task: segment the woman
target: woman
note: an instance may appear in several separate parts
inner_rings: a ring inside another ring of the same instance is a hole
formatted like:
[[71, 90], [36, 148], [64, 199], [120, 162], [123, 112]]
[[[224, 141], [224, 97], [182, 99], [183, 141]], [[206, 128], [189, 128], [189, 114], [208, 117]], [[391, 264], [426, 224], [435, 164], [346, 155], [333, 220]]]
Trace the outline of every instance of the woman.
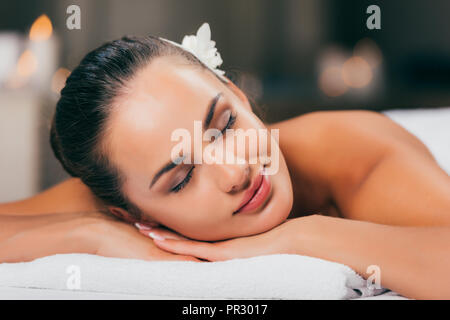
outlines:
[[[316, 112], [267, 126], [254, 114], [244, 93], [232, 83], [187, 51], [167, 41], [152, 37], [125, 38], [106, 44], [88, 54], [68, 78], [58, 103], [51, 131], [51, 143], [56, 156], [73, 178], [29, 199], [0, 205], [0, 262], [28, 261], [49, 254], [77, 252], [116, 257], [162, 260], [214, 261], [280, 253], [302, 254], [346, 264], [366, 278], [369, 265], [377, 265], [381, 271], [381, 285], [410, 298], [450, 298], [450, 210], [450, 179], [419, 140], [381, 114], [363, 111]], [[229, 163], [190, 163], [170, 161], [175, 142], [171, 138], [174, 131], [181, 128], [193, 133], [194, 121], [201, 121], [205, 128], [214, 128], [220, 133], [204, 145], [235, 138], [227, 129], [279, 129], [279, 151], [278, 171], [271, 175], [264, 174], [265, 162], [250, 163], [249, 158]]]

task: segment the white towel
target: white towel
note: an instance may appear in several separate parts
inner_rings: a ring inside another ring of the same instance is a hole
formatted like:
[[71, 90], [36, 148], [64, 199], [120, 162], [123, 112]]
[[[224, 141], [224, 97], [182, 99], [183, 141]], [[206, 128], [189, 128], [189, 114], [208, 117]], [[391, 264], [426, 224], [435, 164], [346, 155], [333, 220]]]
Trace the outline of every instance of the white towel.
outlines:
[[109, 258], [85, 254], [59, 254], [21, 263], [0, 263], [0, 287], [30, 288], [124, 294], [168, 298], [173, 297], [191, 299], [348, 299], [372, 296], [384, 293], [386, 289], [375, 289], [349, 267], [342, 264], [305, 256], [290, 254], [279, 254], [215, 262], [149, 261], [130, 259]]

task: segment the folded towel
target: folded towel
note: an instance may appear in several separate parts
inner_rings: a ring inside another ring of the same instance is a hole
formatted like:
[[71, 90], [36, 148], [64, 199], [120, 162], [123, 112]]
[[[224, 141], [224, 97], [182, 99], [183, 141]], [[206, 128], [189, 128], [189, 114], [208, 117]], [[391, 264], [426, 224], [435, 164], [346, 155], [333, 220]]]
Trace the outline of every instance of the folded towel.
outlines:
[[147, 261], [131, 259], [108, 258], [89, 254], [59, 254], [21, 263], [0, 263], [0, 287], [13, 287], [32, 288], [140, 295], [145, 296], [156, 296], [165, 298], [178, 297], [189, 299], [347, 299], [372, 296], [384, 293], [386, 289], [374, 289], [359, 275], [348, 266], [316, 258], [291, 254], [278, 254], [215, 262], [163, 261]]

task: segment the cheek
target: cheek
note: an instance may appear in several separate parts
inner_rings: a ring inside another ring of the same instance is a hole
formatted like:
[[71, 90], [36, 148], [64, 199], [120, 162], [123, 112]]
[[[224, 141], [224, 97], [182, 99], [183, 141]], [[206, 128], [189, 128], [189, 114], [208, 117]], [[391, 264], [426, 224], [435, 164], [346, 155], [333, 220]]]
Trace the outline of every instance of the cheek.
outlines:
[[286, 164], [283, 159], [283, 161], [281, 161], [280, 170], [280, 183], [284, 200], [282, 211], [284, 212], [285, 219], [286, 218], [288, 217], [293, 205], [293, 192], [292, 183], [289, 172], [287, 168]]
[[279, 157], [279, 178], [280, 182], [283, 186], [287, 194], [290, 198], [293, 198], [293, 194], [292, 183], [289, 171], [286, 163], [284, 157], [280, 150]]
[[293, 202], [293, 192], [292, 183], [288, 169], [286, 164], [282, 155], [280, 153], [279, 164], [279, 168], [278, 173], [272, 176], [275, 183], [276, 190], [277, 196], [277, 207], [276, 211], [280, 214], [280, 218], [287, 218], [292, 208]]

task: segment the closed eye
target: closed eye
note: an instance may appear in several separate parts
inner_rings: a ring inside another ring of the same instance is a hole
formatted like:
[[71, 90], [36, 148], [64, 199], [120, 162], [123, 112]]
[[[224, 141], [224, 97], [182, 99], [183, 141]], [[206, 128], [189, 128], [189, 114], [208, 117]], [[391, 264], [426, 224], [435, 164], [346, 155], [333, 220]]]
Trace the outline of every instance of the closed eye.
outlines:
[[[188, 172], [185, 178], [178, 184], [170, 190], [171, 192], [176, 193], [180, 191], [188, 184], [192, 177], [193, 171], [195, 167], [196, 166], [192, 166], [190, 170]], [[237, 118], [237, 115], [233, 115], [230, 111], [230, 115], [227, 123], [223, 129], [221, 131], [221, 135], [223, 135], [226, 131], [226, 130], [231, 128], [234, 124]]]
[[193, 169], [194, 171], [195, 166], [192, 166], [190, 170], [188, 172], [185, 178], [178, 184], [169, 191], [176, 193], [183, 189], [189, 182], [192, 177]]
[[231, 113], [230, 112], [230, 116], [228, 122], [224, 128], [222, 129], [221, 133], [224, 134], [227, 129], [231, 128], [234, 124], [236, 120], [237, 116], [236, 114], [236, 116]]

